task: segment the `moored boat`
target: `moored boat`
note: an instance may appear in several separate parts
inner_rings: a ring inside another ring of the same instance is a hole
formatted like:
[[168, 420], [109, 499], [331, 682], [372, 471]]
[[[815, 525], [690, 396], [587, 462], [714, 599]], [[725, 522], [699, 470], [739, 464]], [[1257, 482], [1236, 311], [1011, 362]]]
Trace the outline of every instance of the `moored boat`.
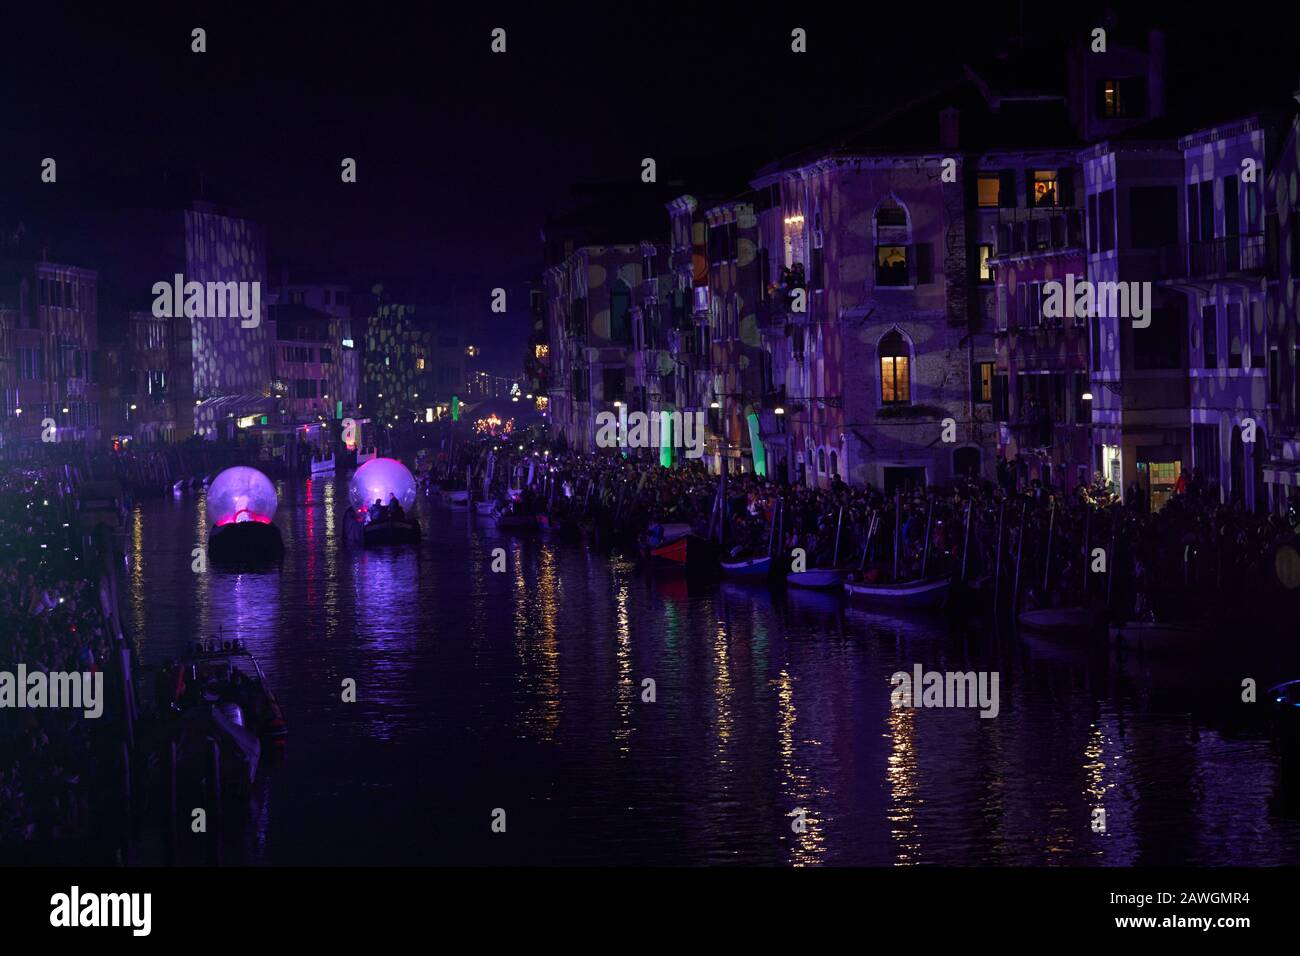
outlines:
[[705, 537], [695, 533], [691, 525], [684, 523], [652, 524], [642, 541], [642, 553], [655, 567], [682, 568], [695, 575], [717, 573], [717, 545]]
[[944, 575], [895, 583], [881, 583], [862, 581], [847, 581], [844, 585], [845, 594], [853, 600], [871, 604], [918, 608], [932, 608], [941, 606], [947, 597], [951, 581], [951, 575]]
[[538, 530], [537, 515], [530, 513], [521, 513], [511, 510], [502, 510], [498, 508], [493, 515], [497, 528], [502, 531], [519, 532], [525, 532]]
[[818, 590], [832, 590], [839, 589], [844, 583], [846, 576], [846, 570], [831, 568], [829, 569], [812, 569], [799, 572], [789, 572], [786, 576], [786, 582], [790, 587]]
[[561, 533], [570, 530], [570, 524], [552, 513], [542, 512], [536, 516], [539, 529], [548, 533]]
[[1143, 653], [1162, 653], [1179, 651], [1207, 643], [1213, 638], [1214, 630], [1209, 623], [1184, 623], [1145, 621], [1110, 625], [1109, 634], [1111, 642], [1120, 647], [1133, 649]]
[[729, 578], [746, 580], [765, 580], [770, 576], [772, 569], [772, 559], [768, 556], [762, 556], [753, 558], [734, 560], [722, 560], [720, 565], [723, 575]]
[[1017, 617], [1018, 627], [1022, 630], [1041, 635], [1078, 638], [1089, 636], [1101, 626], [1104, 612], [1101, 608], [1081, 606], [1048, 608], [1022, 612]]

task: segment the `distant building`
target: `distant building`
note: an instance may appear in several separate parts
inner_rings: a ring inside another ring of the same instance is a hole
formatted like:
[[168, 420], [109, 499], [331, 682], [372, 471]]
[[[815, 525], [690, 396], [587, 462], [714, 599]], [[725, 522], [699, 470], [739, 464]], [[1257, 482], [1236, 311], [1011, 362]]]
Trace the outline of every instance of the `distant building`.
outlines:
[[0, 432], [9, 442], [35, 442], [52, 433], [58, 441], [97, 441], [100, 436], [99, 390], [94, 370], [94, 356], [98, 346], [97, 271], [43, 260], [9, 262], [0, 278], [0, 313], [4, 314], [8, 372], [3, 402], [4, 426]]
[[271, 387], [281, 420], [297, 424], [323, 418], [329, 421], [358, 416], [362, 398], [361, 322], [353, 318], [350, 286], [337, 283], [286, 283], [273, 294], [270, 312], [275, 338]]
[[363, 358], [364, 414], [377, 425], [396, 426], [434, 420], [443, 408], [449, 408], [453, 398], [464, 398], [466, 386], [466, 342], [460, 320], [421, 300], [422, 296], [376, 285], [365, 308], [365, 336]]
[[640, 282], [641, 258], [638, 244], [582, 246], [545, 272], [551, 339], [549, 354], [552, 378], [549, 409], [551, 423], [563, 434], [570, 448], [586, 451], [595, 450], [596, 415], [602, 411], [615, 412], [628, 397], [628, 357], [632, 339], [633, 288]]
[[101, 412], [104, 437], [110, 441], [171, 442], [176, 440], [178, 427], [177, 405], [173, 388], [175, 347], [172, 321], [156, 317], [150, 312], [130, 312], [121, 320], [105, 322], [101, 334], [98, 368], [101, 385]]

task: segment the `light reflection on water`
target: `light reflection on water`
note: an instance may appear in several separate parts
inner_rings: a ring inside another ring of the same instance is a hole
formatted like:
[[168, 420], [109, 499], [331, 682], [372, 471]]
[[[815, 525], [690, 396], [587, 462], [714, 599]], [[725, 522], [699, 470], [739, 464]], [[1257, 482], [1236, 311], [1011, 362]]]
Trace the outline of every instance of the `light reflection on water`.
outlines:
[[[259, 573], [193, 572], [191, 551], [207, 537], [202, 493], [146, 502], [131, 516], [129, 612], [145, 661], [160, 661], [205, 633], [241, 637], [258, 656], [285, 708], [290, 732], [287, 761], [270, 777], [268, 800], [248, 850], [250, 861], [284, 863], [734, 863], [796, 865], [1299, 863], [1300, 827], [1280, 792], [1273, 746], [1260, 733], [1203, 706], [1204, 683], [1183, 692], [1127, 679], [1083, 652], [977, 634], [953, 635], [934, 622], [865, 613], [822, 594], [779, 595], [731, 585], [697, 591], [678, 579], [646, 576], [634, 563], [540, 537], [503, 537], [472, 513], [417, 503], [427, 540], [421, 550], [357, 552], [340, 541], [342, 486], [329, 479], [281, 485], [278, 518], [288, 552], [282, 569]], [[976, 710], [891, 710], [889, 675], [918, 663], [933, 670], [999, 670], [1001, 715], [983, 720]], [[490, 812], [508, 810], [507, 836], [490, 834]], [[1106, 834], [1092, 832], [1093, 810], [1106, 809]], [[357, 702], [342, 702], [343, 680], [356, 681]], [[491, 571], [495, 548], [504, 548], [506, 571]], [[655, 680], [655, 702], [642, 701], [644, 679]]]

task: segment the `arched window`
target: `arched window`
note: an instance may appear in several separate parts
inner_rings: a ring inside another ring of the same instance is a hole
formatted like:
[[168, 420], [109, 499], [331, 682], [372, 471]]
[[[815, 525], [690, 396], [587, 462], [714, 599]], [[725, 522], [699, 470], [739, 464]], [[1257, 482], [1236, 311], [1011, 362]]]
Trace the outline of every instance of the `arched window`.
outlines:
[[876, 264], [876, 285], [881, 286], [905, 286], [911, 283], [909, 266], [910, 240], [910, 223], [906, 209], [891, 197], [883, 201], [875, 212]]
[[908, 343], [896, 328], [884, 336], [880, 341], [878, 349], [879, 353], [882, 403], [887, 405], [910, 404], [910, 359]]
[[823, 476], [826, 472], [825, 448], [818, 448], [817, 455], [817, 466], [818, 474]]
[[833, 450], [830, 453], [830, 474], [833, 476], [838, 474], [838, 456], [837, 451]]

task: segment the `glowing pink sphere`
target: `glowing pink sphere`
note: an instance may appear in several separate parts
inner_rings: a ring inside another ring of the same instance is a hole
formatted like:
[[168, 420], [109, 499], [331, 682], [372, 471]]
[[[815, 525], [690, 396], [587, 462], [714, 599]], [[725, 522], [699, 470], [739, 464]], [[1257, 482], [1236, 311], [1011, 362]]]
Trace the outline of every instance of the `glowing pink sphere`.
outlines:
[[221, 472], [212, 482], [207, 492], [206, 503], [208, 517], [215, 526], [248, 521], [271, 524], [278, 505], [278, 499], [274, 486], [268, 477], [254, 467], [236, 466]]
[[411, 472], [399, 461], [389, 458], [375, 458], [366, 462], [353, 474], [349, 486], [349, 500], [354, 510], [359, 514], [367, 512], [377, 499], [387, 506], [391, 496], [395, 496], [403, 509], [409, 511], [414, 505], [417, 493], [416, 482]]

